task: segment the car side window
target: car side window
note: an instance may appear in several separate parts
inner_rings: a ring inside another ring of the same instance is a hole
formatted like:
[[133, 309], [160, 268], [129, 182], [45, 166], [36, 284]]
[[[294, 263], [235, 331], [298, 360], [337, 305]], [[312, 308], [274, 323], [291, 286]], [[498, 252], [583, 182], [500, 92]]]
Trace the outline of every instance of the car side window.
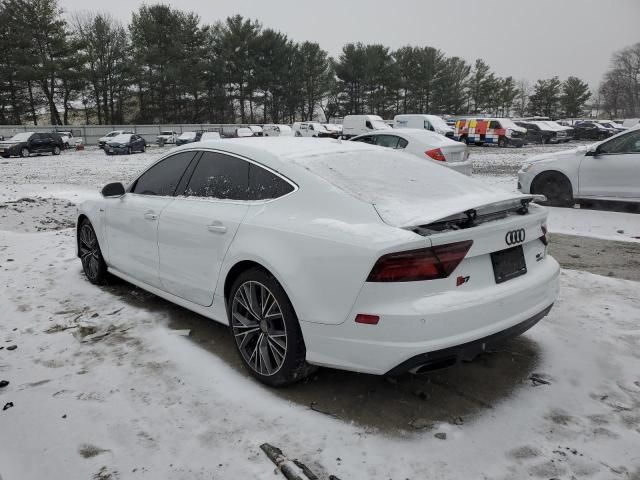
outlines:
[[365, 135], [367, 136], [360, 137], [353, 140], [353, 141], [365, 143], [370, 144], [375, 144], [375, 137], [371, 135]]
[[432, 131], [436, 130], [434, 128], [428, 120], [424, 120], [424, 129], [431, 131]]
[[392, 135], [377, 135], [376, 138], [376, 145], [389, 148], [393, 148], [393, 149], [397, 148], [398, 144], [399, 137]]
[[403, 149], [407, 147], [408, 143], [408, 141], [402, 138], [399, 138], [398, 141], [397, 149]]
[[182, 152], [171, 156], [161, 161], [142, 174], [136, 181], [131, 191], [136, 194], [145, 195], [168, 196], [174, 195], [177, 186], [187, 167], [193, 158], [196, 152]]
[[497, 129], [501, 128], [499, 122], [497, 121], [490, 121], [489, 124], [488, 128], [491, 129]]
[[617, 154], [640, 153], [640, 130], [638, 130], [621, 136], [608, 141], [600, 145], [597, 152], [604, 154]]
[[247, 196], [248, 200], [265, 200], [278, 198], [287, 194], [294, 190], [293, 186], [282, 178], [255, 164], [249, 164], [249, 188]]
[[366, 128], [369, 129], [373, 129], [373, 127], [370, 121], [367, 120], [366, 123]]
[[249, 180], [249, 163], [244, 160], [217, 152], [203, 152], [202, 156], [199, 161], [184, 192], [184, 196], [189, 196], [222, 199], [239, 200], [248, 200]]

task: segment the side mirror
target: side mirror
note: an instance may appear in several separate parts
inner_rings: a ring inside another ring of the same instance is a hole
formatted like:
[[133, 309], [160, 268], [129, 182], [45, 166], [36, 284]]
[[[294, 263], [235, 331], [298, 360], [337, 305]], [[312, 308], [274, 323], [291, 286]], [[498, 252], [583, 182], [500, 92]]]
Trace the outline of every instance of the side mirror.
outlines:
[[585, 157], [586, 156], [596, 156], [600, 153], [599, 150], [599, 146], [588, 146], [590, 147], [586, 147]]
[[107, 184], [101, 192], [104, 197], [122, 197], [125, 193], [125, 189], [121, 182], [117, 182]]

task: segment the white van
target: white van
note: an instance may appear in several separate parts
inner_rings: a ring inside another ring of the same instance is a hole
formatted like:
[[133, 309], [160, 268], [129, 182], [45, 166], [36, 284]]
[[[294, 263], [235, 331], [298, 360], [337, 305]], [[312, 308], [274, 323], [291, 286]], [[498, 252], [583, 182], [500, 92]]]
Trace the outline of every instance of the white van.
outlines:
[[450, 138], [452, 138], [454, 134], [454, 129], [450, 126], [439, 116], [426, 114], [403, 114], [394, 116], [394, 128], [402, 128], [423, 129], [435, 132]]
[[286, 125], [271, 124], [267, 124], [263, 126], [264, 136], [270, 136], [274, 137], [285, 136], [293, 136], [293, 131], [290, 126]]
[[380, 130], [387, 130], [391, 129], [380, 116], [374, 115], [348, 115], [344, 117], [343, 124], [343, 137], [348, 138]]
[[322, 138], [331, 136], [331, 134], [321, 123], [317, 122], [295, 122], [292, 127], [295, 137], [315, 137]]

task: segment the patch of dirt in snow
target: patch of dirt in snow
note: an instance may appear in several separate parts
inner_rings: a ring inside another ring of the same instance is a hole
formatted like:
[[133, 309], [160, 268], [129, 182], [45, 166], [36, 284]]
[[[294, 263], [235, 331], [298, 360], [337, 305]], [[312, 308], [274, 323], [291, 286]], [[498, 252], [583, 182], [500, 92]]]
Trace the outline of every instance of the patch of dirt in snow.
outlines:
[[35, 232], [66, 229], [74, 226], [77, 210], [75, 204], [69, 201], [55, 198], [24, 197], [17, 200], [0, 203], [0, 229], [19, 232]]

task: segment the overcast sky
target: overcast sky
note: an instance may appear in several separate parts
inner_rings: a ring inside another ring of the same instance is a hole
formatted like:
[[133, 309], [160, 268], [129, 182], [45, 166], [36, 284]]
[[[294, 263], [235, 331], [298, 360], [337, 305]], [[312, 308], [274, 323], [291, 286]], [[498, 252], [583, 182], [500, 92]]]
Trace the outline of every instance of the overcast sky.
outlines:
[[296, 41], [316, 41], [333, 56], [338, 56], [343, 45], [348, 42], [381, 43], [395, 49], [406, 44], [434, 46], [450, 56], [457, 55], [471, 62], [482, 57], [499, 75], [532, 80], [558, 75], [562, 80], [572, 74], [585, 80], [593, 87], [597, 87], [614, 51], [640, 41], [640, 0], [437, 0], [235, 0], [231, 1], [193, 0], [167, 1], [162, 2], [130, 0], [58, 0], [67, 12], [78, 10], [97, 10], [109, 12], [125, 23], [129, 22], [131, 12], [143, 4], [164, 3], [173, 7], [197, 12], [207, 24], [237, 13], [259, 20], [264, 26], [280, 30]]

